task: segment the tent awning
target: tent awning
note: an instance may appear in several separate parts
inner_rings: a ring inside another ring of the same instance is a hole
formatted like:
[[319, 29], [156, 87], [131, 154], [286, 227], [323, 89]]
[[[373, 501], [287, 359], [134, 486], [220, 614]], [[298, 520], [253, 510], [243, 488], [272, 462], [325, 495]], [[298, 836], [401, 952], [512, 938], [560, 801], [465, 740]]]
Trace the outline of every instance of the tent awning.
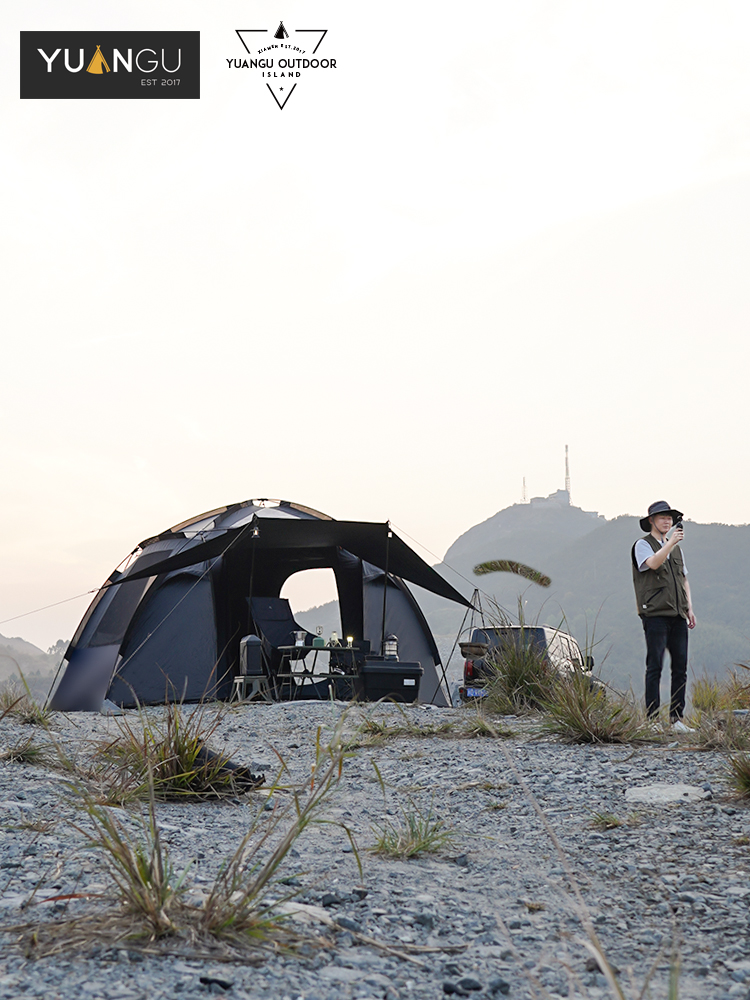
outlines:
[[[339, 547], [374, 565], [437, 595], [468, 607], [472, 604], [454, 588], [389, 528], [388, 524], [352, 521], [260, 518], [255, 517], [240, 528], [219, 529], [216, 533], [206, 532], [210, 537], [192, 539], [176, 553], [141, 570], [135, 562], [132, 572], [123, 574], [118, 583], [156, 576], [221, 556], [231, 548], [235, 553], [246, 551], [249, 558], [252, 548], [256, 551], [318, 549]], [[182, 533], [175, 533], [175, 541], [184, 540]], [[161, 535], [162, 542], [168, 536]]]

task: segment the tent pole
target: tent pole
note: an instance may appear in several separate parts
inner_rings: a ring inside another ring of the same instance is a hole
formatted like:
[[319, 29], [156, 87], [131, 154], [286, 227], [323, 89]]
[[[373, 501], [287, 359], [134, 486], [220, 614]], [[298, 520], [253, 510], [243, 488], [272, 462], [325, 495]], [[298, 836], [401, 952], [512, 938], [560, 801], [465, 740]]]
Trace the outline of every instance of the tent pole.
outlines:
[[380, 655], [383, 656], [386, 624], [387, 588], [388, 584], [389, 558], [390, 541], [392, 534], [390, 527], [390, 522], [386, 522], [387, 532], [386, 537], [385, 560], [385, 569], [382, 618]]
[[256, 541], [259, 534], [259, 530], [256, 523], [257, 517], [258, 516], [254, 515], [252, 524], [251, 537], [252, 544], [251, 549], [251, 564], [249, 582], [249, 588], [248, 605], [250, 609], [251, 618], [252, 616], [252, 607], [251, 603], [253, 594], [254, 566], [255, 557]]
[[450, 695], [450, 690], [446, 672], [454, 654], [462, 633], [463, 633], [466, 620], [470, 613], [472, 614], [470, 629], [473, 625], [475, 609], [473, 606], [475, 599], [479, 600], [479, 589], [475, 588], [471, 601], [472, 607], [466, 609], [455, 640], [446, 664], [440, 663], [443, 681], [444, 681], [449, 700], [452, 702]]

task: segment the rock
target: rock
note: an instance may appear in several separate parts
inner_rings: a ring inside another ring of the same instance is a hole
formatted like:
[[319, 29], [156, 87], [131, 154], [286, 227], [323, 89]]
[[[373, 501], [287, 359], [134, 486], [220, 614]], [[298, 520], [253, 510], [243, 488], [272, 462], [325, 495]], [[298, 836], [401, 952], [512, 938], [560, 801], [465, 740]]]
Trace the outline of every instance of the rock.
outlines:
[[457, 982], [457, 986], [464, 991], [475, 991], [483, 989], [482, 983], [473, 977], [469, 976], [464, 976]]
[[709, 793], [702, 787], [680, 784], [655, 783], [650, 785], [640, 786], [634, 786], [626, 789], [625, 796], [626, 802], [635, 802], [660, 805], [678, 802], [696, 802], [708, 798]]
[[337, 923], [343, 928], [350, 931], [357, 932], [361, 932], [361, 926], [356, 920], [352, 920], [345, 916], [341, 916], [337, 918]]
[[333, 981], [344, 983], [351, 983], [359, 980], [362, 976], [361, 970], [341, 967], [333, 964], [325, 967], [319, 970], [318, 975], [323, 978]]
[[234, 985], [233, 981], [213, 976], [204, 975], [199, 977], [199, 981], [200, 983], [209, 987], [216, 986], [222, 991], [229, 991]]
[[506, 980], [501, 977], [493, 977], [488, 984], [488, 989], [490, 993], [495, 994], [507, 995], [510, 991], [510, 985]]
[[447, 995], [452, 995], [465, 996], [468, 994], [458, 986], [458, 984], [449, 980], [445, 980], [442, 985], [443, 992]]

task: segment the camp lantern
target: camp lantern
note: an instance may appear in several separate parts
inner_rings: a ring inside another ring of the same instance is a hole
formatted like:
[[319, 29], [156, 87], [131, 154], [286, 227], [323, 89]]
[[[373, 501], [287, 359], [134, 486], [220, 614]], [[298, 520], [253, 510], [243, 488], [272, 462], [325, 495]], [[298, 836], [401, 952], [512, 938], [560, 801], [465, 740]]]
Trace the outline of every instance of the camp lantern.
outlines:
[[382, 654], [384, 659], [394, 660], [398, 661], [398, 637], [393, 634], [388, 634], [383, 641], [383, 650]]

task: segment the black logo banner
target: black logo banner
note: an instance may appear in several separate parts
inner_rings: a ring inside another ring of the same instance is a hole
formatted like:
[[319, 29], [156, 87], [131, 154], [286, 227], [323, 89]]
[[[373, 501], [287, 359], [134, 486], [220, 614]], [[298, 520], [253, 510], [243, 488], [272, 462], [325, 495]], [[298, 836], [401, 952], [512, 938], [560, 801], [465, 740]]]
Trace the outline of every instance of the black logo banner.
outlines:
[[20, 32], [20, 98], [25, 99], [200, 99], [200, 31], [81, 32], [69, 31]]

